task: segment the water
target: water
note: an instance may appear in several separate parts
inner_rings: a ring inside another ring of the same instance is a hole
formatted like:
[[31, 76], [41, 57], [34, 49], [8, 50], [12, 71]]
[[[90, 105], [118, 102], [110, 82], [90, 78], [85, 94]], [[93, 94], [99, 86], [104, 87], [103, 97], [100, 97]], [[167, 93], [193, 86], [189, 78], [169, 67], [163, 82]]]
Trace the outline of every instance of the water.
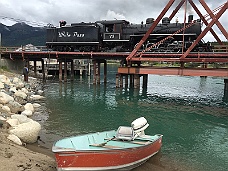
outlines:
[[147, 119], [150, 125], [145, 132], [151, 134], [159, 133], [164, 135], [162, 149], [160, 154], [156, 156], [156, 161], [153, 159], [135, 170], [166, 170], [225, 171], [228, 167], [228, 100], [224, 96], [224, 80], [220, 78], [211, 78], [168, 76], [149, 75], [148, 82], [148, 88], [138, 90], [126, 88], [115, 88], [115, 76], [117, 69], [115, 65], [108, 65], [108, 82], [106, 87], [102, 82], [100, 86], [93, 86], [91, 78], [85, 78], [77, 77], [73, 83], [70, 82], [59, 84], [58, 80], [48, 82], [45, 88], [45, 94], [46, 98], [45, 103], [48, 113], [44, 114], [43, 119], [42, 139], [46, 141], [46, 145], [50, 148], [53, 142], [63, 137], [93, 132], [116, 129], [121, 125], [129, 125], [136, 118], [143, 116]]

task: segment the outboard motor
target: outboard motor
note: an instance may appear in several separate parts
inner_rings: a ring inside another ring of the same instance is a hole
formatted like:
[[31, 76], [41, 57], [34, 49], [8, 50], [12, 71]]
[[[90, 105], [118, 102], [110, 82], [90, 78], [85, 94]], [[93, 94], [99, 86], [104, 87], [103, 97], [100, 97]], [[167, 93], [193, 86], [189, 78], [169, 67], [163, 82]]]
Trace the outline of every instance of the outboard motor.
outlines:
[[133, 128], [134, 134], [134, 139], [139, 136], [139, 137], [143, 137], [145, 134], [144, 130], [150, 125], [148, 124], [146, 119], [143, 117], [141, 117], [135, 120], [131, 123], [131, 127]]

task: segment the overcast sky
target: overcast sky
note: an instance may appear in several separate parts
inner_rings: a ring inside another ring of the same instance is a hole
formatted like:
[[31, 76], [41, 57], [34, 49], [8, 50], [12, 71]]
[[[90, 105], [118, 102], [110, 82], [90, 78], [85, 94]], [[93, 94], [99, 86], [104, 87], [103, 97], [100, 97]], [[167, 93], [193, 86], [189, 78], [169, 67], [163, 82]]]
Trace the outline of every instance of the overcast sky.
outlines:
[[[56, 26], [60, 20], [66, 20], [68, 24], [76, 22], [94, 22], [98, 20], [121, 19], [125, 19], [133, 23], [141, 23], [143, 20], [145, 24], [145, 19], [151, 17], [156, 19], [165, 6], [169, 0], [83, 0], [39, 0], [0, 0], [0, 22], [4, 24], [11, 25], [16, 23], [12, 21], [7, 19], [3, 19], [3, 17], [18, 19], [22, 21], [29, 21], [35, 23], [35, 25], [39, 24], [44, 25], [50, 23]], [[226, 2], [228, 0], [204, 0], [212, 10], [216, 8]], [[219, 20], [222, 24], [226, 30], [228, 26], [227, 14], [227, 10]], [[178, 13], [173, 20], [174, 23], [178, 16], [179, 22], [183, 22], [184, 11], [183, 8]], [[201, 11], [203, 15], [207, 14], [203, 7], [199, 4], [198, 0], [193, 0], [198, 7]], [[215, 26], [213, 27], [222, 40], [227, 41], [218, 28]], [[176, 0], [175, 3], [165, 16], [169, 16], [172, 11], [177, 5], [181, 0]], [[208, 34], [204, 39], [207, 41], [215, 41], [212, 35]], [[189, 13], [195, 14], [193, 9], [188, 5]]]

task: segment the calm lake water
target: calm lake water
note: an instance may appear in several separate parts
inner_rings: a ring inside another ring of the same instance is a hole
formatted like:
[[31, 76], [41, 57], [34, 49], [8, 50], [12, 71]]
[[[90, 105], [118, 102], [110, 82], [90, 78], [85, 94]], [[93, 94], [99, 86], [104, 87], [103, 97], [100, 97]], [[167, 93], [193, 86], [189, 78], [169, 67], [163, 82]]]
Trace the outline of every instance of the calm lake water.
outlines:
[[166, 170], [213, 171], [224, 171], [228, 169], [228, 100], [224, 96], [224, 79], [208, 77], [207, 78], [193, 77], [165, 76], [149, 75], [147, 89], [143, 89], [137, 90], [129, 88], [115, 88], [115, 75], [118, 67], [114, 65], [108, 65], [108, 82], [105, 86], [102, 81], [100, 86], [94, 86], [92, 83], [92, 77], [76, 77], [74, 82], [70, 82], [59, 84], [58, 80], [49, 80], [45, 86], [45, 105], [47, 112], [43, 114], [41, 120], [43, 129], [41, 138], [47, 143], [43, 146], [50, 148], [53, 142], [63, 137], [87, 133], [92, 132], [96, 132], [113, 129], [117, 129], [120, 125], [130, 126], [131, 122], [137, 118], [143, 116], [147, 119], [150, 125], [145, 132], [148, 134], [163, 134], [163, 144], [161, 152], [149, 161], [135, 170], [152, 170], [159, 171]]

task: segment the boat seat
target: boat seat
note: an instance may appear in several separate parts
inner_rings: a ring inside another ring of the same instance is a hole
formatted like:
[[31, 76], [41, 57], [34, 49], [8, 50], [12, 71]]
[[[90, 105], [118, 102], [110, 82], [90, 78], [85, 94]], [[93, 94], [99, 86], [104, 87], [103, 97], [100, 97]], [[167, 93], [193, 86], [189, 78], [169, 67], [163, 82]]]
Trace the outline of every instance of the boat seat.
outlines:
[[134, 131], [132, 127], [122, 126], [120, 126], [117, 131], [116, 135], [116, 139], [121, 140], [125, 140], [130, 141], [134, 139]]

